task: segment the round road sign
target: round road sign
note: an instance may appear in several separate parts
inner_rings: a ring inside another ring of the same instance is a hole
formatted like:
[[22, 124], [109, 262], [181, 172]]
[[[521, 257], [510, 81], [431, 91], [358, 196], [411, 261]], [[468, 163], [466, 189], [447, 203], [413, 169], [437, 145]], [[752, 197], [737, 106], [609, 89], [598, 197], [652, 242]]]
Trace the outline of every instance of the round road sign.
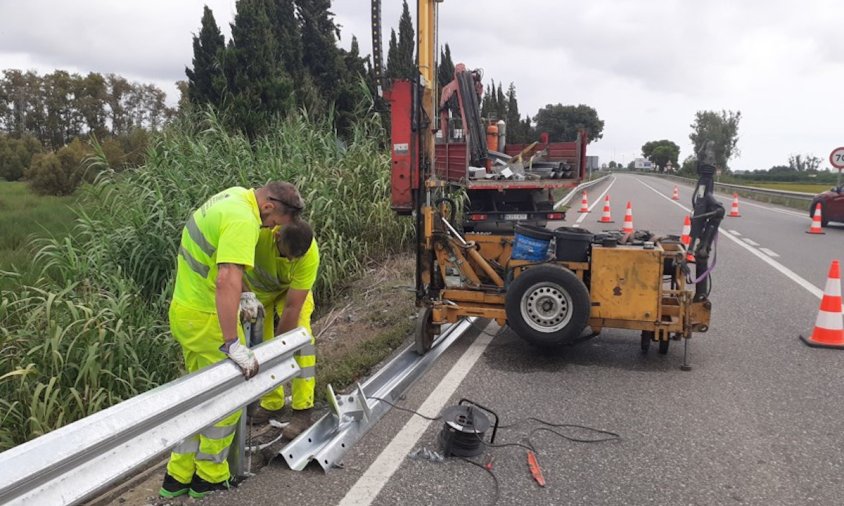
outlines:
[[831, 152], [829, 159], [832, 166], [840, 170], [844, 169], [844, 147], [838, 147]]

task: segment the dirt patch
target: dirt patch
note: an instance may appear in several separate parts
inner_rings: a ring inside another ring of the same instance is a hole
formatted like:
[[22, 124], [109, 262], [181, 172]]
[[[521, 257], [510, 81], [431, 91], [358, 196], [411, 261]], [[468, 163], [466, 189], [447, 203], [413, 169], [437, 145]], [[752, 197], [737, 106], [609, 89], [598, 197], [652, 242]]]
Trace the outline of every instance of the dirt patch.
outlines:
[[[369, 375], [376, 366], [407, 340], [412, 331], [416, 315], [413, 290], [413, 276], [415, 261], [411, 253], [390, 258], [378, 265], [367, 269], [360, 279], [352, 283], [330, 308], [318, 308], [312, 328], [317, 341], [317, 409], [321, 412], [325, 410], [324, 393], [327, 384], [331, 384], [335, 391], [344, 391], [349, 385]], [[162, 460], [119, 487], [89, 504], [114, 506], [186, 504], [197, 502], [185, 496], [167, 501], [157, 497], [163, 476], [166, 460]], [[274, 429], [264, 426], [252, 430], [255, 444]], [[266, 457], [259, 454], [253, 455], [252, 472], [257, 472], [264, 464]]]

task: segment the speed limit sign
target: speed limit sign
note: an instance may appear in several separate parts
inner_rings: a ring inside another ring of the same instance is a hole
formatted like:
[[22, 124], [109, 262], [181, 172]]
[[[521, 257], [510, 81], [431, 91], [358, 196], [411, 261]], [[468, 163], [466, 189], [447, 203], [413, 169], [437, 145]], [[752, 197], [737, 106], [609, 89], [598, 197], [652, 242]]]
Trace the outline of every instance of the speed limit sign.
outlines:
[[844, 168], [844, 147], [838, 147], [831, 152], [829, 159], [832, 166], [836, 168], [840, 171]]

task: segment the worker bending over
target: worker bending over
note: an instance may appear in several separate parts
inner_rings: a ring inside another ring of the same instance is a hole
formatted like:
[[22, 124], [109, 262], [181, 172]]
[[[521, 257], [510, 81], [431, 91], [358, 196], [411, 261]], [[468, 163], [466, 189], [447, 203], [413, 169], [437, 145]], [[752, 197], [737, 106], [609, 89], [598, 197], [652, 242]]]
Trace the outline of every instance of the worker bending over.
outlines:
[[[314, 402], [316, 354], [310, 319], [314, 308], [312, 288], [316, 279], [319, 265], [319, 251], [310, 226], [305, 220], [297, 219], [274, 230], [261, 229], [255, 256], [255, 266], [245, 271], [248, 286], [253, 290], [263, 305], [266, 317], [263, 337], [265, 341], [301, 326], [311, 335], [311, 342], [298, 351], [294, 357], [301, 369], [300, 375], [292, 380], [292, 404], [293, 416], [283, 431], [283, 437], [293, 439], [310, 425]], [[284, 388], [281, 386], [263, 397], [257, 410], [251, 417], [252, 423], [265, 423], [271, 418], [279, 419], [285, 402]], [[280, 317], [274, 330], [272, 323], [276, 314]]]
[[[239, 314], [245, 320], [254, 320], [262, 309], [254, 294], [244, 291], [243, 270], [254, 265], [255, 250], [262, 227], [274, 227], [295, 221], [305, 205], [294, 185], [284, 182], [272, 182], [258, 189], [235, 187], [225, 190], [212, 197], [191, 215], [182, 232], [173, 297], [169, 311], [171, 333], [181, 346], [187, 371], [191, 372], [221, 361], [228, 357], [238, 365], [247, 379], [258, 373], [259, 365], [252, 352], [245, 344]], [[228, 489], [231, 485], [227, 455], [242, 411], [238, 410], [173, 449], [160, 493], [164, 497], [175, 497], [188, 493], [196, 499], [212, 491]]]

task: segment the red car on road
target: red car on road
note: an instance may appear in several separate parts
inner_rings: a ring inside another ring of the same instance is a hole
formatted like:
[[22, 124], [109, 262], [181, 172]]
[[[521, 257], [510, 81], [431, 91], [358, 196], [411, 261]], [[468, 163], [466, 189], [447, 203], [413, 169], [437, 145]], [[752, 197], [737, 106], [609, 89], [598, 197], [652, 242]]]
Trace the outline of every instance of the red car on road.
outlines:
[[844, 222], [844, 185], [835, 187], [814, 197], [810, 209], [810, 216], [813, 216], [817, 205], [820, 203], [822, 212], [822, 226], [826, 227], [830, 221], [840, 222]]

